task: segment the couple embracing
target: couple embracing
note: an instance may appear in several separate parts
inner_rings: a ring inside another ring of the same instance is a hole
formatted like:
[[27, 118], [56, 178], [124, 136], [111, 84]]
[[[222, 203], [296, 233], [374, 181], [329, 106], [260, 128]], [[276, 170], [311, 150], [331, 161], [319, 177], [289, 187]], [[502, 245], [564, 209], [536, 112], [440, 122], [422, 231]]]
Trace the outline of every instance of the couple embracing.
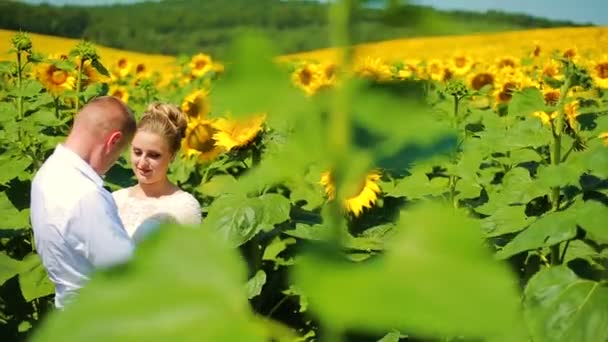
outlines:
[[[164, 103], [151, 103], [137, 124], [132, 113], [124, 103], [115, 97], [106, 96], [92, 100], [75, 116], [73, 126], [66, 140], [57, 145], [53, 153], [44, 163], [33, 179], [31, 193], [31, 219], [37, 251], [49, 276], [55, 287], [55, 308], [62, 309], [87, 282], [92, 271], [128, 261], [132, 255], [137, 241], [163, 222], [169, 221], [181, 224], [196, 225], [201, 222], [201, 206], [194, 197], [169, 181], [167, 171], [180, 146], [187, 124], [186, 118], [175, 106]], [[126, 148], [129, 152], [133, 171], [138, 184], [111, 193], [104, 188], [102, 178]]]

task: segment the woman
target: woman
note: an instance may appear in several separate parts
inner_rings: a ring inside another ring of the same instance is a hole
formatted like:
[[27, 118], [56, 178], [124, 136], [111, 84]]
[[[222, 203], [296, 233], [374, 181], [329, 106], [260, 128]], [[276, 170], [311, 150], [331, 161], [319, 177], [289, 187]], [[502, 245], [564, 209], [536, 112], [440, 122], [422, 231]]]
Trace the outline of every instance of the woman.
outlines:
[[131, 187], [121, 189], [113, 193], [118, 209], [120, 217], [129, 235], [135, 240], [139, 240], [162, 223], [167, 221], [180, 224], [199, 224], [202, 220], [200, 204], [193, 196], [169, 181], [167, 174], [169, 166], [179, 149], [187, 127], [187, 121], [183, 113], [175, 106], [163, 103], [153, 103], [147, 108], [138, 124], [136, 133], [132, 141], [130, 155], [133, 171], [139, 183]]

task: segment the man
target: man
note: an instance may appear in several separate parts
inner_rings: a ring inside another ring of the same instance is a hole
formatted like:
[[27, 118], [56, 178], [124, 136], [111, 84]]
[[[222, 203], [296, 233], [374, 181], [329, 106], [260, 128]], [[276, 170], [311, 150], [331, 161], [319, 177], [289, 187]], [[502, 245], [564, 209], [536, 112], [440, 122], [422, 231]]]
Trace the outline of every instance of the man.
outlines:
[[57, 145], [52, 155], [47, 159], [34, 178], [31, 191], [31, 219], [37, 251], [50, 278], [55, 286], [55, 307], [62, 310], [86, 282], [91, 272], [95, 269], [125, 262], [131, 257], [134, 246], [118, 216], [116, 205], [110, 193], [103, 188], [102, 177], [117, 160], [122, 152], [129, 144], [134, 135], [136, 127], [135, 119], [123, 102], [116, 98], [107, 96], [95, 99], [90, 102], [76, 115], [72, 129], [64, 143]]

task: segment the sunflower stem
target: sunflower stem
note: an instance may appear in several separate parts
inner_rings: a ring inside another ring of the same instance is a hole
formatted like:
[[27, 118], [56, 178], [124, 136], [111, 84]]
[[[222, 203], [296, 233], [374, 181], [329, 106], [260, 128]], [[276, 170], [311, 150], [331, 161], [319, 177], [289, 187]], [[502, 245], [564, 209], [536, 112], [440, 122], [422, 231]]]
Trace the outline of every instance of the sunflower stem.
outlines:
[[[333, 242], [340, 246], [344, 231], [346, 227], [342, 213], [342, 194], [346, 169], [348, 165], [346, 158], [349, 154], [350, 135], [349, 126], [349, 95], [347, 87], [341, 87], [336, 89], [331, 106], [328, 128], [329, 135], [328, 139], [330, 155], [333, 168], [332, 172], [335, 183], [335, 200], [329, 203], [329, 223], [332, 228]], [[344, 66], [343, 70], [350, 70], [350, 59], [352, 54], [349, 48], [349, 20], [351, 0], [340, 0], [334, 2], [330, 8], [331, 41], [333, 46], [337, 48], [338, 54], [337, 64]], [[348, 80], [344, 80], [347, 85]]]
[[21, 51], [17, 51], [17, 65], [18, 87], [19, 91], [18, 100], [18, 121], [22, 120], [24, 115], [23, 105], [22, 86], [22, 66], [21, 55]]
[[[551, 164], [554, 166], [558, 166], [561, 161], [561, 139], [564, 126], [564, 102], [571, 83], [570, 77], [567, 77], [560, 90], [560, 97], [557, 106], [557, 112], [558, 114], [555, 123], [553, 126], [553, 139], [551, 153]], [[560, 194], [561, 190], [559, 186], [551, 188], [551, 202], [553, 211], [558, 211], [560, 204]], [[560, 244], [558, 244], [551, 246], [551, 265], [560, 265], [561, 261], [559, 256], [560, 252]]]
[[80, 58], [78, 74], [76, 92], [76, 107], [75, 111], [77, 114], [80, 108], [80, 95], [82, 83], [82, 74], [84, 66], [84, 62], [85, 62], [84, 58], [81, 56]]

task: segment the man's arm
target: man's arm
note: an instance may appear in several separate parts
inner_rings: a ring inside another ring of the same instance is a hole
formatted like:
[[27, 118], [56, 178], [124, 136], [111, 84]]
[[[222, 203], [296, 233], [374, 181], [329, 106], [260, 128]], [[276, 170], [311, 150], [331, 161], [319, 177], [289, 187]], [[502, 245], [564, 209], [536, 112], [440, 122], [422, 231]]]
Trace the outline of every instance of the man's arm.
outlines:
[[74, 213], [74, 217], [75, 231], [79, 232], [80, 238], [85, 247], [86, 258], [92, 263], [94, 267], [106, 267], [125, 262], [131, 258], [134, 249], [134, 245], [127, 233], [118, 215], [116, 207], [110, 196], [107, 196], [98, 191], [91, 191], [84, 196], [80, 201]]

